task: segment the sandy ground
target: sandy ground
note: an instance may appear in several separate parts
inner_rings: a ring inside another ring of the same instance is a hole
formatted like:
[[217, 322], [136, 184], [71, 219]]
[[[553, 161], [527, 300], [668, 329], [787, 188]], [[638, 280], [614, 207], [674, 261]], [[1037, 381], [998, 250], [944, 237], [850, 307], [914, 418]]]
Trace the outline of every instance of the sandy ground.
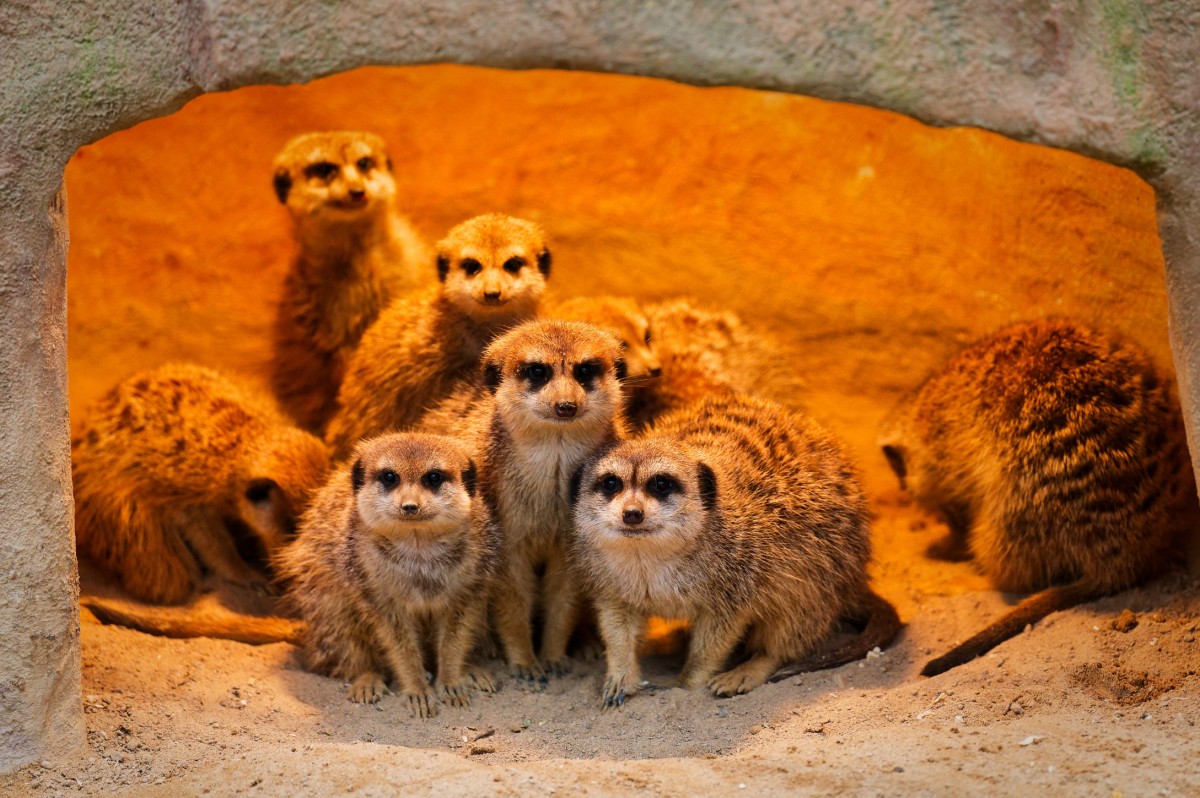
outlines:
[[665, 794], [1200, 794], [1196, 723], [1200, 718], [1200, 585], [1180, 572], [1148, 587], [1052, 616], [982, 659], [930, 680], [917, 675], [923, 661], [977, 630], [1015, 599], [994, 593], [969, 564], [932, 563], [921, 552], [942, 530], [905, 503], [874, 445], [878, 420], [899, 395], [965, 342], [1005, 322], [1055, 312], [1106, 323], [1136, 338], [1167, 364], [1165, 301], [1151, 190], [1129, 172], [974, 131], [934, 131], [894, 115], [759, 92], [704, 90], [626, 78], [432, 67], [361, 71], [301, 87], [252, 89], [199, 99], [175, 116], [149, 122], [83, 149], [67, 170], [72, 234], [68, 276], [72, 415], [128, 372], [180, 357], [253, 375], [262, 373], [271, 310], [290, 252], [286, 216], [270, 194], [269, 159], [289, 135], [308, 128], [363, 127], [382, 131], [397, 149], [398, 178], [415, 222], [432, 238], [473, 213], [496, 209], [537, 218], [556, 241], [554, 281], [564, 294], [603, 290], [652, 297], [685, 292], [734, 309], [796, 345], [810, 412], [838, 432], [861, 467], [874, 512], [875, 583], [909, 625], [883, 655], [722, 700], [669, 687], [680, 662], [677, 637], [662, 641], [645, 675], [659, 689], [634, 697], [621, 712], [600, 713], [601, 666], [588, 663], [534, 695], [501, 678], [501, 691], [427, 721], [412, 720], [394, 696], [371, 708], [349, 704], [342, 684], [303, 672], [291, 646], [167, 640], [86, 622], [81, 625], [88, 748], [82, 762], [34, 765], [0, 780], [0, 795], [120, 795]]

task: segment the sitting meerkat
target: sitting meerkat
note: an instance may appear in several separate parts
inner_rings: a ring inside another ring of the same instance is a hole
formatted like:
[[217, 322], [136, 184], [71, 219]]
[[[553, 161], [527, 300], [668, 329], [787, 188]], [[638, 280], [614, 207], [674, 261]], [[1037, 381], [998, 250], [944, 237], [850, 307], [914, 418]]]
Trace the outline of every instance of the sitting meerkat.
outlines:
[[[581, 595], [565, 555], [571, 520], [567, 491], [570, 475], [590, 452], [622, 436], [620, 381], [624, 372], [619, 341], [609, 333], [583, 323], [543, 320], [523, 324], [493, 341], [485, 351], [483, 371], [488, 394], [466, 417], [480, 460], [480, 490], [505, 538], [500, 586], [493, 597], [493, 622], [513, 674], [533, 687], [545, 683], [547, 668], [561, 673], [567, 666], [567, 646], [578, 619]], [[534, 654], [532, 616], [539, 608], [542, 621], [540, 657]]]
[[[300, 651], [306, 668], [351, 682], [350, 699], [357, 702], [378, 702], [389, 675], [417, 717], [435, 716], [439, 697], [454, 706], [468, 706], [472, 686], [491, 692], [494, 687], [484, 671], [466, 666], [468, 655], [486, 623], [486, 601], [501, 552], [500, 539], [476, 493], [476, 468], [465, 446], [449, 438], [417, 434], [388, 434], [360, 442], [352, 461], [334, 472], [304, 517], [299, 536], [277, 556], [276, 565], [287, 586], [287, 597], [296, 605], [306, 625]], [[426, 679], [423, 649], [435, 652], [433, 686]]]
[[1171, 559], [1170, 552], [1197, 523], [1197, 499], [1181, 416], [1171, 385], [1139, 348], [1071, 321], [1047, 319], [1010, 326], [966, 349], [899, 404], [879, 438], [884, 454], [905, 488], [918, 504], [941, 515], [949, 526], [948, 536], [929, 547], [930, 556], [952, 560], [972, 559], [1000, 591], [1035, 593], [977, 635], [924, 666], [923, 675], [934, 676], [986, 652], [1048, 614], [1133, 587], [1158, 573]]
[[146, 602], [179, 603], [191, 596], [205, 573], [236, 583], [266, 586], [266, 577], [249, 566], [239, 554], [231, 528], [268, 557], [288, 539], [311, 494], [321, 485], [329, 464], [327, 449], [319, 439], [293, 426], [269, 400], [211, 370], [189, 364], [173, 364], [131, 376], [112, 389], [87, 412], [71, 443], [78, 551], [114, 575], [131, 595]]
[[334, 401], [349, 358], [367, 328], [393, 299], [432, 280], [433, 252], [397, 209], [393, 165], [380, 136], [356, 131], [310, 132], [291, 139], [275, 159], [274, 188], [293, 219], [299, 254], [286, 277], [275, 323], [272, 385], [285, 409], [305, 428], [321, 433], [334, 410]]
[[482, 349], [496, 334], [535, 315], [550, 272], [551, 258], [542, 229], [530, 222], [498, 214], [479, 216], [454, 227], [437, 246], [438, 288], [393, 303], [363, 337], [361, 344], [351, 361], [338, 396], [339, 408], [325, 437], [341, 457], [361, 438], [387, 431], [405, 429], [416, 423], [423, 413], [478, 371]]
[[[868, 625], [853, 643], [820, 668], [862, 657], [875, 646], [887, 646], [901, 626], [893, 607], [869, 589], [866, 568], [870, 553], [867, 504], [854, 470], [831, 435], [813, 421], [765, 400], [739, 397], [727, 391], [659, 418], [652, 434], [598, 451], [574, 476], [571, 490], [576, 525], [570, 551], [595, 603], [608, 664], [602, 706], [618, 707], [639, 688], [636, 646], [650, 615], [690, 620], [693, 632], [681, 682], [688, 688], [708, 687], [718, 697], [744, 693], [766, 682], [784, 664], [813, 653], [843, 619], [864, 619]], [[743, 639], [750, 659], [727, 671], [726, 662]]]

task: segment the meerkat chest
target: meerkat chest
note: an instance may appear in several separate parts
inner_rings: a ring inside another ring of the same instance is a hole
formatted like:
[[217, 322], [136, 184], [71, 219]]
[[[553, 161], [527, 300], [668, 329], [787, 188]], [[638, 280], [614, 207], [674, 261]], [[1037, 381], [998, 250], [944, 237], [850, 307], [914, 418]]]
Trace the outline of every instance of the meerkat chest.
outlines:
[[460, 559], [438, 546], [415, 547], [393, 542], [376, 542], [366, 558], [365, 569], [374, 603], [381, 605], [381, 609], [389, 609], [406, 614], [439, 612], [462, 591], [467, 569]]
[[673, 618], [692, 618], [695, 614], [697, 602], [695, 596], [696, 579], [679, 561], [646, 554], [632, 549], [622, 551], [610, 552], [603, 556], [598, 564], [602, 583], [610, 594], [645, 614]]
[[570, 475], [592, 448], [592, 443], [554, 437], [549, 437], [512, 450], [497, 484], [502, 523], [508, 536], [515, 542], [523, 539], [556, 538], [566, 534], [571, 525], [571, 514], [567, 494]]

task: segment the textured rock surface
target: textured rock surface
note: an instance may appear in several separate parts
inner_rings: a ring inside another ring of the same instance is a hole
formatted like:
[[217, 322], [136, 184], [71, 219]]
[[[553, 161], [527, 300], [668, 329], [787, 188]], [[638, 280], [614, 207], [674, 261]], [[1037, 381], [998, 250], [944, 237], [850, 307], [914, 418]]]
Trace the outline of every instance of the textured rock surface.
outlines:
[[67, 471], [62, 230], [55, 204], [65, 164], [79, 146], [144, 119], [169, 112], [202, 91], [303, 80], [364, 64], [449, 61], [511, 67], [562, 67], [669, 77], [688, 82], [770, 88], [891, 108], [935, 124], [969, 124], [1135, 166], [1156, 188], [1171, 299], [1172, 343], [1190, 419], [1194, 422], [1200, 375], [1200, 87], [1193, 68], [1200, 59], [1200, 7], [1183, 0], [1153, 3], [1117, 0], [1095, 3], [991, 1], [963, 7], [915, 0], [851, 8], [834, 2], [784, 5], [747, 2], [702, 7], [680, 0], [652, 4], [551, 1], [517, 5], [477, 2], [250, 3], [216, 0], [169, 4], [133, 0], [71, 5], [33, 1], [0, 7], [0, 340], [0, 381], [5, 387], [0, 433], [4, 478], [0, 499], [5, 581], [0, 606], [0, 770], [79, 744], [80, 728]]

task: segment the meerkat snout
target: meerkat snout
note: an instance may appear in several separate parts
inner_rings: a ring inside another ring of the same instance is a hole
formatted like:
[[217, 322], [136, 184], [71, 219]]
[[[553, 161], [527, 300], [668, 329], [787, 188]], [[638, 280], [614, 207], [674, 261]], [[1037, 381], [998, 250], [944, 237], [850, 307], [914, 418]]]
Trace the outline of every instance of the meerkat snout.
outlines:
[[550, 268], [551, 257], [541, 228], [531, 222], [498, 214], [487, 214], [467, 221], [452, 229], [438, 245], [437, 269], [446, 297], [467, 316], [487, 320], [510, 318], [514, 321], [531, 314], [543, 293]]
[[628, 506], [623, 509], [623, 515], [622, 520], [627, 525], [633, 526], [640, 525], [644, 519], [644, 511], [639, 507], [630, 507]]
[[573, 402], [558, 402], [554, 407], [556, 416], [560, 418], [566, 418], [575, 417], [577, 410], [577, 405]]

